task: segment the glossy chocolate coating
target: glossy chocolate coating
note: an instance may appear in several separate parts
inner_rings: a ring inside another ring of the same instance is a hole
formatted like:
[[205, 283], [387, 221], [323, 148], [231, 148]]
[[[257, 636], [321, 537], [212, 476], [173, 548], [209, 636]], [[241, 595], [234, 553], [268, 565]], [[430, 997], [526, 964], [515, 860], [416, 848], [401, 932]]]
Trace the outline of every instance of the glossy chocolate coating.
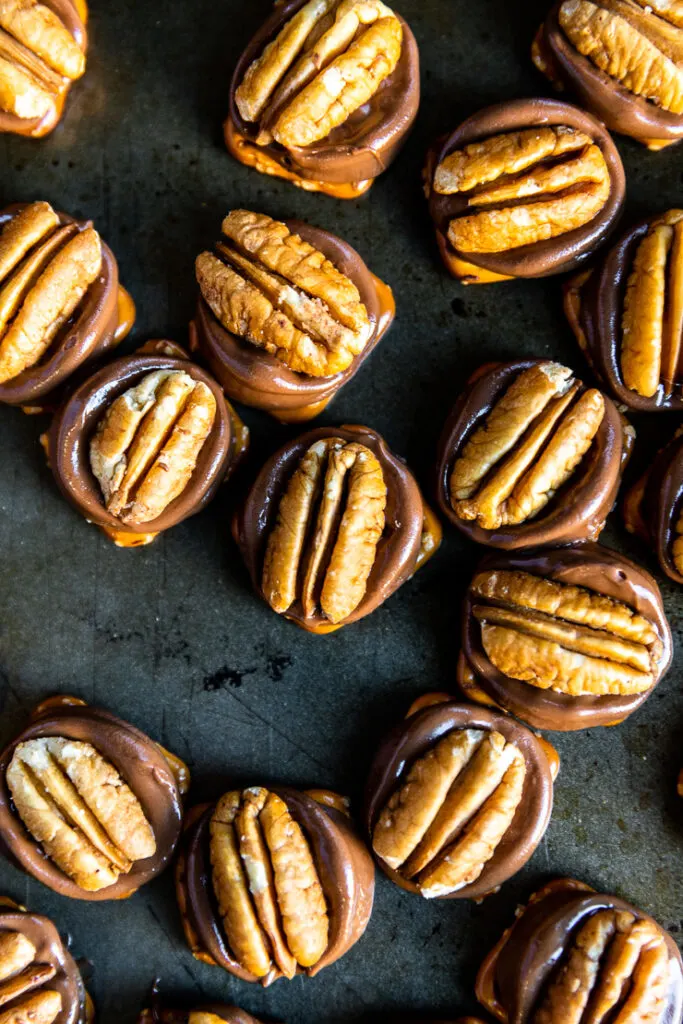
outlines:
[[486, 530], [474, 521], [464, 520], [455, 513], [450, 500], [450, 477], [454, 463], [474, 430], [481, 426], [494, 405], [522, 372], [546, 360], [531, 359], [493, 365], [474, 375], [449, 416], [440, 440], [437, 459], [437, 494], [440, 511], [473, 541], [493, 547], [512, 550], [521, 547], [564, 544], [597, 539], [614, 504], [619, 486], [623, 464], [628, 454], [624, 444], [624, 422], [613, 402], [605, 395], [605, 413], [591, 446], [567, 482], [536, 516], [518, 525], [503, 526], [495, 530]]
[[[99, 277], [91, 286], [69, 322], [61, 331], [38, 364], [28, 368], [15, 377], [0, 384], [0, 402], [15, 405], [29, 404], [42, 398], [60, 386], [80, 367], [89, 360], [102, 355], [116, 344], [116, 331], [119, 324], [118, 311], [119, 282], [117, 261], [109, 247], [102, 241], [102, 267]], [[0, 229], [22, 209], [28, 204], [14, 204], [0, 211]], [[65, 214], [58, 212], [60, 226], [77, 223], [82, 230], [92, 226], [92, 222], [80, 222]]]
[[543, 689], [505, 675], [492, 664], [482, 646], [480, 625], [472, 613], [473, 598], [469, 590], [463, 605], [462, 656], [458, 666], [458, 682], [463, 685], [465, 666], [471, 667], [476, 685], [496, 704], [525, 721], [534, 728], [567, 731], [620, 722], [638, 708], [647, 698], [670, 665], [672, 654], [671, 631], [665, 615], [660, 591], [655, 581], [646, 571], [616, 552], [593, 543], [586, 543], [572, 547], [529, 550], [517, 553], [495, 553], [484, 558], [477, 568], [477, 573], [492, 570], [505, 570], [526, 572], [561, 583], [584, 587], [626, 604], [651, 622], [663, 645], [657, 669], [655, 684], [646, 692], [621, 696], [574, 696]]
[[18, 907], [6, 905], [4, 900], [0, 899], [0, 932], [15, 932], [23, 934], [36, 948], [35, 963], [53, 967], [57, 974], [42, 987], [60, 993], [63, 1008], [55, 1020], [54, 1024], [86, 1024], [87, 1019], [85, 990], [77, 964], [65, 946], [53, 923], [45, 917], [33, 914]]
[[665, 110], [654, 103], [633, 93], [595, 65], [575, 48], [563, 31], [559, 23], [558, 16], [563, 0], [557, 0], [543, 24], [538, 40], [541, 51], [550, 64], [550, 74], [574, 95], [579, 103], [601, 120], [609, 129], [632, 137], [644, 143], [651, 141], [679, 141], [683, 136], [683, 116]]
[[190, 1010], [179, 1010], [163, 1008], [159, 1001], [155, 999], [151, 1010], [146, 1010], [141, 1014], [138, 1024], [188, 1024], [191, 1013], [204, 1013], [211, 1014], [228, 1024], [261, 1024], [258, 1020], [240, 1008], [222, 1003], [205, 1003]]
[[379, 283], [355, 249], [332, 233], [297, 220], [287, 220], [287, 227], [317, 249], [356, 285], [373, 329], [363, 350], [347, 369], [330, 377], [316, 377], [292, 371], [281, 360], [226, 330], [214, 315], [200, 293], [195, 316], [191, 326], [193, 343], [227, 394], [236, 401], [277, 414], [287, 415], [300, 409], [329, 401], [339, 389], [353, 377], [389, 328], [393, 319], [393, 309], [387, 308], [378, 289]]
[[[6, 132], [33, 137], [43, 137], [53, 130], [61, 118], [63, 107], [70, 84], [65, 84], [64, 92], [55, 106], [55, 111], [42, 118], [27, 119], [0, 109], [0, 133]], [[46, 6], [53, 11], [74, 38], [83, 52], [87, 51], [88, 39], [85, 25], [71, 0], [39, 0]]]
[[[375, 560], [367, 584], [366, 592], [358, 607], [339, 625], [347, 625], [373, 612], [413, 574], [420, 549], [424, 516], [424, 507], [419, 489], [408, 467], [390, 451], [382, 438], [369, 428], [357, 426], [343, 426], [338, 428], [328, 427], [313, 430], [290, 442], [268, 460], [256, 479], [243, 505], [237, 510], [233, 522], [233, 535], [240, 549], [256, 592], [263, 598], [262, 581], [263, 560], [268, 537], [276, 522], [280, 499], [305, 452], [316, 442], [324, 438], [340, 438], [348, 443], [357, 442], [369, 448], [379, 460], [387, 489], [386, 525], [377, 547]], [[314, 631], [331, 625], [321, 612], [307, 618], [298, 599], [284, 615], [306, 629]]]
[[[364, 933], [371, 915], [374, 896], [374, 868], [373, 861], [347, 816], [333, 807], [319, 803], [308, 794], [286, 787], [273, 787], [272, 791], [285, 802], [290, 813], [302, 829], [309, 843], [326, 902], [329, 918], [329, 939], [327, 949], [319, 961], [310, 968], [299, 970], [312, 977], [344, 955]], [[241, 966], [232, 952], [226, 939], [212, 886], [209, 849], [210, 821], [214, 808], [212, 804], [188, 826], [181, 847], [182, 860], [177, 877], [181, 907], [202, 951], [210, 956], [214, 963], [245, 981], [261, 982], [265, 987], [281, 975], [277, 970], [262, 980]]]
[[[126, 898], [168, 866], [181, 832], [182, 809], [178, 783], [160, 747], [137, 728], [98, 708], [66, 705], [41, 710], [27, 727], [0, 755], [0, 839], [13, 859], [28, 873], [61, 895], [87, 901], [97, 901]], [[138, 799], [154, 833], [157, 848], [154, 856], [134, 863], [129, 873], [120, 876], [116, 883], [97, 892], [84, 891], [46, 856], [41, 845], [29, 834], [14, 808], [6, 780], [6, 773], [18, 743], [45, 736], [56, 736], [89, 743], [106, 759], [112, 763]]]
[[[197, 512], [211, 500], [237, 454], [238, 440], [229, 408], [216, 381], [194, 364], [185, 360], [153, 355], [122, 357], [102, 368], [75, 390], [55, 416], [49, 434], [48, 445], [50, 464], [56, 481], [65, 497], [90, 521], [109, 529], [128, 534], [146, 534], [164, 531]], [[210, 388], [216, 401], [216, 417], [211, 431], [200, 452], [193, 475], [182, 493], [154, 520], [138, 525], [127, 525], [106, 510], [100, 486], [90, 468], [89, 448], [93, 432], [110, 405], [120, 394], [133, 387], [147, 374], [161, 370], [183, 371]]]
[[632, 913], [637, 919], [651, 921], [665, 937], [670, 956], [671, 978], [668, 1004], [660, 1024], [680, 1024], [683, 1016], [683, 965], [679, 951], [672, 938], [647, 915], [619, 898], [569, 886], [563, 888], [557, 884], [548, 888], [547, 894], [531, 902], [514, 925], [495, 963], [495, 993], [511, 1024], [524, 1024], [533, 1019], [532, 1015], [559, 960], [565, 953], [570, 939], [585, 920], [597, 911], [608, 909]]
[[[574, 269], [586, 260], [605, 240], [613, 229], [624, 202], [625, 190], [625, 176], [621, 159], [611, 138], [602, 124], [589, 114], [571, 105], [548, 99], [522, 99], [502, 103], [483, 109], [469, 118], [439, 144], [430, 158], [429, 203], [430, 215], [448, 250], [463, 260], [496, 274], [527, 278], [543, 277]], [[461, 195], [441, 195], [432, 190], [435, 169], [450, 153], [471, 143], [499, 134], [541, 126], [568, 125], [583, 132], [590, 137], [601, 150], [609, 171], [611, 186], [610, 194], [604, 206], [594, 218], [585, 225], [550, 239], [495, 253], [473, 253], [456, 251], [447, 239], [449, 221], [466, 209], [467, 199]]]
[[[509, 829], [479, 877], [473, 883], [443, 897], [448, 899], [479, 898], [493, 891], [519, 871], [532, 855], [542, 838], [549, 822], [553, 801], [553, 780], [548, 759], [537, 737], [523, 725], [506, 715], [472, 705], [450, 701], [423, 708], [395, 726], [381, 745], [373, 761], [366, 789], [365, 820], [370, 846], [377, 821], [393, 793], [405, 783], [405, 775], [410, 766], [429, 751], [445, 735], [455, 729], [477, 729], [500, 732], [508, 742], [514, 743], [524, 757], [526, 770], [522, 799]], [[397, 884], [410, 892], [419, 893], [418, 887], [376, 856], [376, 860], [384, 872]]]
[[[419, 54], [416, 40], [407, 24], [396, 12], [403, 29], [402, 51], [396, 68], [380, 85], [374, 96], [324, 139], [307, 147], [286, 148], [275, 142], [260, 149], [278, 163], [307, 181], [337, 184], [360, 182], [375, 178], [385, 170], [394, 159], [417, 115], [420, 98]], [[283, 0], [253, 37], [239, 60], [231, 81], [229, 119], [241, 134], [255, 142], [259, 127], [242, 119], [235, 101], [235, 93], [251, 64], [307, 0]]]
[[647, 233], [654, 217], [639, 222], [624, 233], [601, 259], [579, 291], [580, 306], [578, 314], [578, 325], [584, 336], [586, 348], [585, 354], [594, 372], [617, 401], [638, 412], [683, 411], [683, 390], [678, 383], [670, 396], [666, 396], [662, 387], [653, 397], [643, 396], [627, 387], [623, 380], [620, 363], [622, 335], [622, 320], [626, 288], [638, 246]]
[[667, 576], [679, 584], [683, 584], [683, 576], [674, 563], [672, 549], [676, 535], [676, 524], [683, 508], [683, 436], [676, 436], [659, 452], [645, 480], [639, 512], [660, 566]]

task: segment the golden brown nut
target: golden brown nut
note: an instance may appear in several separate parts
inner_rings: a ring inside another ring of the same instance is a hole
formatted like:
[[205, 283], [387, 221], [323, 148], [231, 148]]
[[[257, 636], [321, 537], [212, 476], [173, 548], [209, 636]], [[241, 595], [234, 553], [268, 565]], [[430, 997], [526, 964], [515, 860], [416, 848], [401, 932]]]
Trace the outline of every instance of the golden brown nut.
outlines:
[[328, 945], [329, 922], [325, 899], [308, 840], [280, 797], [262, 788], [227, 793], [217, 804], [210, 823], [212, 882], [227, 939], [240, 965], [258, 978], [267, 978], [274, 970], [292, 979], [298, 967], [311, 968], [320, 960]]
[[371, 334], [370, 319], [355, 284], [317, 250], [281, 223], [265, 215], [235, 209], [224, 219], [222, 229], [226, 242], [217, 243], [214, 253], [202, 252], [196, 260], [196, 272], [202, 295], [216, 317], [228, 331], [275, 356], [292, 370], [312, 376], [331, 376], [348, 368], [355, 357], [361, 353]]
[[350, 615], [362, 601], [374, 562], [377, 546], [384, 529], [387, 490], [380, 462], [371, 450], [358, 443], [346, 443], [338, 438], [327, 438], [317, 442], [308, 449], [291, 478], [280, 503], [277, 521], [268, 539], [263, 568], [262, 588], [265, 598], [276, 612], [285, 613], [297, 599], [301, 601], [306, 616], [312, 616], [318, 606], [331, 624], [339, 623]]
[[267, 145], [273, 140], [286, 147], [304, 147], [323, 139], [372, 98], [381, 84], [394, 70], [401, 54], [403, 30], [400, 22], [389, 8], [377, 0], [310, 0], [281, 29], [279, 33], [250, 66], [235, 93], [236, 106], [245, 121], [258, 123], [260, 129], [257, 141], [259, 145]]
[[50, 131], [59, 119], [65, 95], [71, 83], [81, 77], [85, 69], [85, 35], [82, 23], [70, 3], [65, 6], [70, 21], [66, 24], [51, 7], [36, 0], [0, 0], [0, 129], [38, 136]]
[[439, 196], [462, 195], [464, 208], [449, 221], [448, 241], [457, 251], [474, 254], [497, 253], [544, 241], [572, 231], [590, 222], [606, 204], [611, 191], [610, 174], [601, 149], [583, 132], [571, 127], [560, 125], [523, 129], [486, 138], [450, 153], [436, 166], [432, 188]]
[[121, 874], [129, 873], [134, 862], [154, 856], [156, 849], [154, 834], [138, 800], [111, 763], [104, 759], [91, 744], [57, 737], [47, 737], [26, 741], [17, 746], [7, 771], [7, 781], [16, 810], [31, 835], [41, 844], [47, 856], [85, 891], [96, 892], [114, 884]]
[[113, 402], [99, 423], [90, 445], [90, 462], [105, 499], [107, 510], [126, 524], [138, 525], [156, 519], [186, 487], [196, 466], [199, 454], [212, 429], [216, 414], [216, 401], [208, 386], [180, 370], [160, 370], [149, 374]]

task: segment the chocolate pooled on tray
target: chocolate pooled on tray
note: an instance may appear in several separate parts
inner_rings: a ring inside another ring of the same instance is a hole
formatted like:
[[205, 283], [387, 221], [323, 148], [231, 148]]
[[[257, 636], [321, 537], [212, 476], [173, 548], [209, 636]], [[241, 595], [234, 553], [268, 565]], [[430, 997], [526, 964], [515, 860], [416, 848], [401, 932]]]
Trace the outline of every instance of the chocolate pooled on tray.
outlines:
[[60, 120], [68, 91], [72, 83], [84, 74], [86, 62], [87, 37], [86, 33], [87, 7], [85, 0], [48, 0], [47, 4], [36, 0], [0, 0], [0, 131], [38, 138], [51, 132]]
[[566, 90], [612, 130], [632, 137], [652, 150], [659, 150], [683, 138], [683, 14], [678, 0], [558, 0], [551, 8], [535, 39], [532, 49], [532, 59], [541, 72], [560, 90]]
[[279, 222], [263, 214], [233, 209], [222, 222], [222, 240], [196, 258], [196, 276], [200, 288], [196, 313], [190, 329], [191, 347], [199, 353], [226, 392], [232, 399], [264, 410], [283, 422], [297, 422], [313, 418], [325, 408], [335, 394], [353, 377], [387, 331], [394, 318], [395, 305], [391, 289], [371, 272], [359, 254], [346, 242], [327, 231], [299, 221]]
[[683, 411], [683, 372], [681, 368], [681, 352], [683, 340], [683, 210], [674, 209], [644, 220], [631, 227], [598, 261], [590, 270], [577, 274], [565, 284], [565, 312], [581, 348], [595, 374], [618, 402], [635, 411]]
[[502, 1024], [585, 1024], [608, 1021], [612, 1024], [680, 1024], [683, 1019], [683, 964], [675, 941], [650, 917], [616, 896], [599, 894], [583, 883], [566, 878], [551, 882], [535, 893], [486, 959], [477, 976], [476, 991], [479, 1002]]
[[569, 368], [549, 360], [531, 359], [483, 365], [471, 378], [448, 418], [441, 438], [437, 461], [437, 494], [440, 511], [467, 536], [479, 543], [505, 549], [596, 540], [615, 501], [624, 465], [630, 455], [634, 433], [609, 397], [577, 380]]
[[457, 701], [445, 694], [429, 694], [414, 703], [404, 720], [393, 729], [381, 745], [372, 764], [366, 790], [365, 822], [375, 857], [383, 871], [400, 887], [428, 898], [480, 898], [495, 891], [525, 865], [540, 842], [549, 823], [553, 800], [553, 782], [559, 770], [559, 757], [549, 744], [511, 717]]
[[288, 443], [264, 465], [233, 521], [233, 535], [240, 549], [256, 592], [271, 608], [310, 632], [327, 633], [356, 621], [374, 611], [435, 553], [441, 541], [441, 525], [424, 501], [413, 475], [376, 432], [361, 426], [321, 427]]
[[349, 818], [347, 800], [326, 790], [299, 791], [288, 787], [254, 787], [226, 792], [217, 803], [194, 808], [188, 815], [176, 871], [177, 896], [188, 944], [197, 959], [220, 967], [243, 980], [267, 986], [282, 976], [291, 979], [302, 972], [312, 977], [344, 955], [362, 936], [370, 919], [374, 895], [374, 864]]
[[37, 707], [28, 725], [0, 755], [0, 845], [14, 863], [55, 892], [73, 899], [96, 901], [127, 898], [168, 866], [181, 832], [182, 798], [189, 787], [189, 774], [185, 765], [138, 729], [106, 711], [90, 706], [75, 698], [62, 696], [49, 699]]
[[0, 211], [0, 402], [23, 406], [27, 411], [40, 410], [84, 364], [105, 354], [126, 337], [135, 321], [135, 308], [131, 297], [119, 283], [117, 261], [90, 221], [79, 221], [56, 211], [46, 201], [28, 204], [14, 204]]
[[158, 341], [146, 344], [138, 353], [112, 361], [75, 389], [55, 415], [46, 444], [52, 472], [63, 494], [89, 522], [97, 524], [119, 546], [128, 547], [149, 544], [157, 535], [201, 510], [214, 496], [218, 488], [239, 461], [248, 446], [248, 431], [226, 400], [216, 380], [191, 361], [175, 342]]
[[227, 148], [237, 160], [265, 174], [283, 178], [302, 188], [322, 192], [339, 198], [352, 199], [367, 191], [395, 157], [415, 119], [420, 101], [419, 56], [415, 37], [402, 17], [379, 0], [283, 0], [254, 36], [238, 62], [230, 87], [230, 111], [223, 127]]
[[546, 99], [523, 99], [497, 104], [475, 113], [429, 151], [424, 171], [425, 190], [441, 256], [449, 272], [465, 284], [482, 284], [510, 279], [542, 277], [575, 269], [602, 245], [614, 228], [625, 198], [625, 174], [619, 153], [603, 124], [586, 112], [568, 104]]
[[458, 663], [458, 682], [467, 697], [485, 705], [502, 707], [537, 729], [568, 731], [622, 722], [645, 701], [671, 664], [673, 641], [657, 583], [646, 571], [618, 553], [592, 542], [574, 546], [491, 554], [481, 562], [468, 589], [463, 607], [462, 651]]

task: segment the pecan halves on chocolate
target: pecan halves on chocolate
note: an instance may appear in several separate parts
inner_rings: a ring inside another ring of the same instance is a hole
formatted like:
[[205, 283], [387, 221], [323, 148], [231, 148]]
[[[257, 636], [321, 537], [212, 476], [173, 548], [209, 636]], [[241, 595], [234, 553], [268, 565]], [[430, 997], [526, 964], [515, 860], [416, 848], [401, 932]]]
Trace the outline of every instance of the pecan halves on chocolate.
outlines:
[[11, 1024], [52, 1024], [62, 1010], [62, 999], [60, 994], [46, 986], [58, 974], [54, 964], [39, 963], [37, 949], [27, 936], [20, 932], [12, 931], [0, 931], [0, 1021]]
[[347, 618], [362, 601], [375, 560], [377, 546], [384, 530], [387, 490], [381, 466], [375, 455], [366, 446], [333, 438], [317, 442], [307, 451], [291, 478], [279, 505], [277, 521], [268, 539], [263, 568], [262, 585], [264, 596], [275, 612], [285, 613], [298, 598], [307, 616], [314, 615], [318, 607], [329, 621], [336, 624]]
[[636, 251], [625, 294], [622, 320], [621, 367], [624, 384], [644, 397], [654, 397], [661, 385], [669, 396], [678, 380], [683, 328], [683, 212], [673, 209], [663, 217], [654, 221]]
[[216, 399], [208, 386], [182, 371], [154, 371], [114, 401], [99, 424], [90, 446], [91, 468], [101, 487], [107, 510], [126, 524], [139, 524], [153, 521], [182, 493], [192, 477], [202, 448], [212, 430], [216, 414]]
[[522, 797], [526, 768], [521, 752], [499, 733], [471, 729], [452, 731], [411, 766], [402, 785], [398, 788], [380, 814], [373, 832], [373, 848], [381, 859], [405, 878], [413, 879], [423, 897], [434, 898], [455, 892], [479, 878], [511, 824]]
[[111, 763], [104, 759], [91, 744], [49, 736], [18, 744], [7, 772], [7, 782], [17, 811], [27, 829], [58, 867], [86, 891], [96, 892], [115, 883], [119, 876], [130, 871], [134, 863], [154, 855], [156, 848], [154, 833], [137, 798]]
[[32, 0], [0, 0], [0, 27], [44, 61], [57, 73], [73, 80], [79, 78], [85, 70], [85, 55], [74, 38], [50, 7]]
[[62, 1011], [62, 998], [58, 991], [46, 990], [26, 997], [19, 1006], [5, 1010], [0, 1010], [0, 1024], [53, 1024]]
[[15, 272], [20, 279], [13, 288], [12, 278], [2, 280], [2, 319], [0, 328], [0, 383], [18, 376], [22, 371], [39, 363], [78, 306], [92, 283], [98, 278], [102, 265], [102, 250], [99, 235], [90, 227], [69, 236], [64, 232], [65, 244], [55, 253], [49, 251], [48, 265], [36, 267], [36, 273], [27, 280], [20, 265]]
[[196, 274], [202, 295], [216, 317], [228, 331], [275, 356], [292, 370], [312, 376], [331, 376], [346, 369], [363, 350], [371, 333], [369, 316], [354, 283], [337, 269], [325, 256], [282, 223], [260, 214], [236, 209], [224, 219], [222, 229], [227, 242], [217, 243], [214, 253], [202, 252], [196, 260]]
[[541, 689], [550, 689], [575, 696], [590, 695], [621, 695], [643, 693], [654, 685], [657, 659], [661, 651], [661, 643], [650, 623], [622, 603], [586, 589], [541, 578], [528, 573], [494, 570], [479, 574], [472, 583], [472, 594], [483, 601], [473, 606], [472, 614], [480, 624], [482, 645], [490, 661], [502, 673]]
[[587, 59], [630, 92], [674, 114], [683, 114], [683, 34], [673, 18], [669, 24], [664, 4], [659, 5], [663, 19], [653, 15], [652, 6], [641, 8], [627, 0], [565, 0], [558, 12], [559, 24], [572, 45]]
[[274, 139], [285, 147], [294, 148], [307, 146], [323, 139], [373, 96], [384, 80], [394, 71], [401, 53], [403, 32], [400, 22], [388, 7], [376, 0], [310, 0], [286, 24], [248, 69], [235, 94], [236, 105], [245, 121], [259, 124], [258, 145], [267, 145]]

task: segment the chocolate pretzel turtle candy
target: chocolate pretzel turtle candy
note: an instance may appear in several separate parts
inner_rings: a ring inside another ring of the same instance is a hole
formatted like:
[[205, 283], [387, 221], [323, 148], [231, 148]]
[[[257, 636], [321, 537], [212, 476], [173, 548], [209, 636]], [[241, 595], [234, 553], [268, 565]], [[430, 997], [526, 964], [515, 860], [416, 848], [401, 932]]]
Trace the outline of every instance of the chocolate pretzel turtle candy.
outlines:
[[370, 855], [350, 822], [346, 800], [324, 789], [302, 792], [289, 788], [256, 786], [227, 792], [215, 804], [201, 806], [190, 812], [176, 871], [176, 890], [187, 941], [195, 958], [220, 967], [243, 980], [268, 986], [278, 978], [306, 974], [312, 977], [344, 955], [364, 933], [371, 915], [374, 893], [374, 867]]
[[242, 554], [256, 592], [272, 609], [312, 633], [328, 633], [370, 614], [422, 566], [437, 549], [441, 540], [441, 526], [425, 503], [412, 473], [377, 433], [363, 426], [316, 429], [288, 443], [265, 464], [233, 521], [233, 534]]
[[576, 379], [569, 368], [549, 360], [531, 359], [486, 365], [473, 375], [446, 422], [439, 446], [437, 462], [437, 492], [440, 511], [465, 534], [477, 542], [505, 549], [575, 542], [598, 537], [613, 506], [620, 482], [623, 465], [630, 454], [634, 433], [608, 396]]
[[18, 866], [57, 893], [77, 900], [94, 901], [127, 898], [168, 866], [181, 833], [183, 796], [189, 787], [189, 774], [184, 764], [135, 727], [107, 712], [70, 697], [57, 697], [38, 705], [27, 727], [0, 754], [0, 844]]
[[391, 731], [375, 755], [367, 785], [365, 819], [372, 849], [381, 868], [398, 886], [427, 898], [479, 898], [496, 890], [529, 860], [546, 831], [553, 804], [553, 783], [559, 769], [559, 759], [553, 748], [511, 717], [457, 701], [442, 693], [423, 697], [412, 706], [405, 720]]
[[502, 1024], [592, 1024], [608, 1021], [612, 1024], [680, 1024], [683, 1019], [683, 963], [675, 941], [655, 920], [618, 897], [598, 893], [583, 883], [566, 878], [551, 882], [535, 893], [486, 959], [477, 976], [476, 992], [479, 1002]]
[[463, 608], [462, 652], [458, 664], [458, 682], [466, 695], [477, 702], [504, 708], [535, 728], [567, 731], [622, 722], [645, 701], [670, 665], [672, 654], [671, 633], [657, 584], [647, 572], [619, 554], [597, 544], [587, 543], [576, 546], [492, 554], [481, 562], [468, 589]]
[[297, 221], [279, 222], [263, 214], [233, 209], [222, 222], [222, 238], [211, 251], [202, 252], [195, 261], [199, 291], [197, 310], [191, 326], [191, 346], [197, 349], [226, 392], [232, 399], [264, 410], [285, 423], [311, 419], [323, 410], [338, 390], [352, 378], [394, 321], [395, 305], [391, 289], [372, 274], [358, 253], [348, 244], [325, 230]]
[[47, 4], [36, 0], [0, 0], [0, 133], [7, 132], [36, 138], [44, 136], [53, 130], [60, 119], [70, 86], [84, 74], [86, 62], [87, 38], [86, 32], [87, 6], [84, 0], [48, 0]]
[[642, 221], [628, 230], [591, 270], [575, 275], [565, 286], [565, 312], [581, 348], [595, 373], [618, 402], [636, 411], [683, 411], [683, 375], [681, 350], [683, 339], [683, 209], [672, 209], [665, 213]]
[[603, 243], [613, 229], [625, 199], [625, 176], [621, 159], [609, 134], [599, 120], [573, 106], [547, 99], [524, 99], [497, 104], [476, 113], [434, 146], [428, 155], [424, 173], [425, 190], [441, 256], [449, 272], [465, 284], [482, 284], [514, 278], [538, 278], [575, 269]]
[[150, 543], [159, 534], [201, 510], [215, 494], [219, 486], [242, 457], [248, 445], [248, 431], [224, 397], [221, 388], [211, 376], [187, 359], [183, 349], [170, 341], [150, 342], [135, 355], [123, 357], [105, 366], [74, 390], [55, 416], [46, 441], [50, 465], [61, 492], [89, 522], [95, 522], [118, 546], [131, 547]]
[[15, 204], [0, 211], [0, 402], [27, 407], [39, 407], [85, 363], [106, 353], [129, 333], [136, 316], [132, 299], [119, 283], [117, 261], [90, 221], [79, 221], [56, 211], [46, 201], [27, 204]]
[[206, 1003], [192, 1010], [174, 1009], [162, 1006], [159, 1001], [155, 1000], [151, 1009], [144, 1009], [138, 1020], [138, 1024], [262, 1024], [257, 1019], [242, 1009], [230, 1005], [219, 1003]]
[[601, 119], [610, 130], [630, 136], [655, 151], [683, 139], [683, 14], [679, 0], [556, 0], [533, 42], [532, 59], [541, 72], [560, 90], [567, 90], [587, 109]]
[[274, 11], [251, 40], [237, 64], [230, 87], [230, 110], [223, 129], [228, 150], [237, 160], [263, 173], [286, 179], [301, 188], [349, 200], [363, 194], [394, 159], [416, 117], [420, 98], [419, 59], [417, 44], [411, 30], [399, 14], [379, 0], [286, 0], [275, 5]]
[[0, 897], [0, 1023], [5, 1024], [92, 1024], [94, 1017], [93, 1004], [85, 988], [77, 965], [54, 925], [48, 918], [31, 913], [8, 898]]
[[679, 428], [672, 439], [657, 455], [648, 469], [630, 488], [623, 501], [623, 516], [627, 530], [638, 536], [653, 549], [660, 567], [667, 576], [679, 584], [683, 584], [683, 430]]

